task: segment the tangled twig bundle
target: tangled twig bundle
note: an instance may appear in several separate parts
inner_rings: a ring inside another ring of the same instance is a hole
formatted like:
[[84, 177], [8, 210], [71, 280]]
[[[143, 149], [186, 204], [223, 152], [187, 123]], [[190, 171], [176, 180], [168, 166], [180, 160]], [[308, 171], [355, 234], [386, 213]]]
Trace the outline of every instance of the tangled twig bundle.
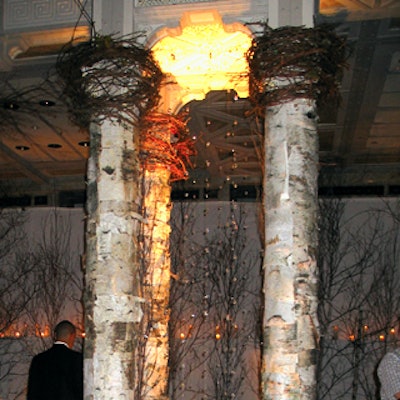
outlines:
[[189, 134], [187, 127], [187, 118], [184, 116], [173, 116], [168, 114], [156, 113], [150, 113], [141, 121], [141, 150], [140, 157], [142, 164], [145, 168], [150, 169], [156, 165], [160, 165], [164, 166], [170, 170], [171, 176], [170, 181], [184, 180], [188, 178], [188, 172], [186, 166], [190, 164], [190, 158], [194, 153], [194, 143]]
[[140, 35], [133, 35], [117, 38], [109, 36], [97, 36], [90, 42], [82, 43], [74, 47], [70, 47], [61, 53], [57, 62], [56, 67], [58, 73], [64, 81], [64, 89], [63, 93], [73, 122], [83, 127], [87, 127], [91, 121], [100, 122], [105, 119], [113, 119], [122, 124], [132, 125], [156, 106], [159, 100], [159, 91], [163, 75], [152, 55], [151, 51], [139, 44]]
[[283, 103], [299, 97], [316, 99], [321, 104], [329, 100], [338, 103], [340, 99], [339, 92], [339, 87], [348, 54], [348, 49], [345, 38], [338, 36], [334, 31], [332, 26], [323, 25], [314, 28], [294, 27], [283, 27], [276, 29], [265, 27], [263, 33], [254, 39], [247, 55], [249, 65], [250, 99], [255, 106], [263, 109], [268, 105], [273, 105]]

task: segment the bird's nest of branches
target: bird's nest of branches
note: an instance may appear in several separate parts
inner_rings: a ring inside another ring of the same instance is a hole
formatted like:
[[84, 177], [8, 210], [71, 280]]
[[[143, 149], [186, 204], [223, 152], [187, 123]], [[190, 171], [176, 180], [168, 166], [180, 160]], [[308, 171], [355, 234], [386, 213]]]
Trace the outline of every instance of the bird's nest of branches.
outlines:
[[141, 144], [140, 159], [144, 168], [151, 171], [155, 166], [160, 165], [169, 169], [170, 173], [170, 181], [184, 180], [188, 178], [187, 166], [191, 166], [190, 158], [194, 153], [194, 142], [190, 136], [187, 127], [187, 115], [181, 115], [174, 116], [167, 114], [153, 112], [145, 116], [141, 122]]
[[314, 28], [296, 27], [287, 26], [275, 29], [265, 26], [262, 33], [255, 37], [247, 54], [249, 69], [250, 100], [262, 116], [265, 106], [281, 104], [297, 98], [309, 98], [317, 100], [320, 105], [328, 101], [340, 102], [339, 86], [349, 53], [349, 49], [346, 39], [337, 35], [332, 25], [322, 25]]
[[59, 56], [56, 65], [56, 69], [63, 82], [63, 95], [73, 122], [82, 127], [87, 128], [92, 121], [100, 122], [105, 119], [114, 120], [118, 123], [129, 126], [137, 123], [142, 117], [155, 108], [159, 101], [159, 93], [163, 75], [152, 55], [151, 51], [140, 44], [141, 34], [133, 34], [128, 36], [118, 37], [97, 35], [91, 41], [68, 47], [64, 49]]

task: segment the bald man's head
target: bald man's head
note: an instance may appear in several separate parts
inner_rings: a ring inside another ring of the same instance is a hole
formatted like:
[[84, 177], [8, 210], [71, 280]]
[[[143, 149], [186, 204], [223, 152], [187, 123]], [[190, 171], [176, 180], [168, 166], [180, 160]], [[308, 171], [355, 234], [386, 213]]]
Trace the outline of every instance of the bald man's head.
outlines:
[[67, 343], [70, 348], [73, 347], [76, 335], [76, 330], [75, 326], [69, 321], [65, 320], [57, 324], [57, 325], [54, 330], [54, 334], [56, 342], [57, 341], [62, 341], [66, 343]]

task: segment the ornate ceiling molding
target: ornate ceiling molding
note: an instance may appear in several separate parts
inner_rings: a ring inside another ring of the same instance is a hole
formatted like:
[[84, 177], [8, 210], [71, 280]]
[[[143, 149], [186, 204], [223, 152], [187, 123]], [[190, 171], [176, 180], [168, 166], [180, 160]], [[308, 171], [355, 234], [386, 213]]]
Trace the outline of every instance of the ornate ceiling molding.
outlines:
[[320, 0], [319, 7], [320, 14], [327, 16], [334, 16], [338, 14], [345, 13], [347, 14], [347, 19], [350, 20], [378, 19], [400, 17], [400, 2], [397, 0]]

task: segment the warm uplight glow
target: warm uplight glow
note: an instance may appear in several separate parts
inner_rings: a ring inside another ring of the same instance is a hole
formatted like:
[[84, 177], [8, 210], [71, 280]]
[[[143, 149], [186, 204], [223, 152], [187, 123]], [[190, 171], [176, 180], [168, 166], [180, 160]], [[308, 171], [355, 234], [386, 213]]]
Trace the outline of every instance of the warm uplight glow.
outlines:
[[163, 38], [153, 46], [153, 53], [163, 72], [172, 75], [185, 93], [183, 103], [194, 99], [201, 100], [210, 90], [223, 90], [232, 89], [236, 91], [240, 97], [248, 97], [248, 81], [247, 76], [248, 66], [245, 55], [251, 44], [250, 34], [244, 33], [245, 29], [241, 24], [224, 25], [217, 11], [203, 11], [199, 12], [185, 13], [181, 22], [181, 28], [165, 29], [158, 36]]
[[218, 324], [215, 329], [215, 333], [216, 331], [215, 336], [216, 340], [220, 340], [221, 338], [220, 327]]
[[185, 335], [182, 331], [182, 333], [180, 333], [180, 339], [183, 340], [185, 339]]
[[385, 339], [385, 335], [379, 335], [379, 339], [380, 341], [384, 341]]
[[391, 335], [395, 334], [395, 328], [391, 328], [390, 330], [390, 334], [393, 334]]
[[355, 336], [356, 335], [353, 334], [349, 335], [349, 339], [350, 341], [354, 341], [355, 340]]

